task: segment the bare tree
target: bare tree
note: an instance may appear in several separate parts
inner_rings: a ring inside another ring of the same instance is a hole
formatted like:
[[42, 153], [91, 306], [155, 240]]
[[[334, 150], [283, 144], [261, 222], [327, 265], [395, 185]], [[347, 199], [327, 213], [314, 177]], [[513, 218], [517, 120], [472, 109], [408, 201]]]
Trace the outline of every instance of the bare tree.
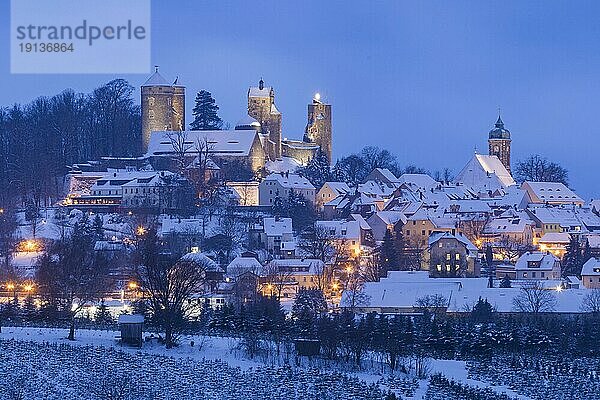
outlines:
[[198, 303], [191, 300], [195, 294], [202, 293], [206, 279], [206, 270], [215, 263], [200, 253], [188, 255], [180, 259], [160, 248], [159, 242], [155, 229], [150, 229], [142, 235], [138, 243], [138, 257], [140, 265], [135, 269], [135, 274], [140, 284], [142, 295], [155, 321], [165, 332], [165, 344], [167, 348], [172, 348], [176, 344], [178, 334], [185, 325], [191, 314], [199, 309]]
[[585, 312], [597, 314], [600, 313], [600, 289], [597, 288], [589, 290], [582, 301], [581, 310]]
[[103, 256], [93, 250], [95, 242], [93, 234], [85, 219], [75, 226], [72, 234], [64, 240], [59, 241], [49, 248], [40, 258], [36, 275], [42, 299], [53, 306], [70, 320], [70, 326], [68, 340], [75, 340], [75, 318], [85, 306], [91, 303], [98, 302], [110, 288], [109, 267]]
[[523, 284], [518, 295], [513, 298], [513, 307], [516, 311], [537, 314], [543, 312], [550, 312], [555, 309], [557, 300], [553, 290], [547, 289], [538, 281], [531, 281]]
[[420, 297], [416, 299], [414, 306], [416, 309], [430, 312], [436, 315], [444, 314], [448, 306], [448, 299], [441, 294], [433, 294], [431, 295], [425, 295]]
[[514, 239], [508, 235], [502, 235], [499, 240], [496, 241], [494, 246], [503, 259], [511, 262], [515, 262], [519, 257], [528, 251], [533, 250], [532, 246], [524, 243], [522, 241]]
[[311, 258], [320, 260], [326, 263], [331, 263], [337, 252], [336, 245], [337, 239], [334, 231], [333, 234], [330, 229], [315, 224], [303, 232], [298, 243], [298, 248], [302, 251], [302, 255]]
[[279, 266], [276, 261], [271, 261], [265, 268], [264, 274], [269, 291], [268, 295], [276, 295], [279, 300], [282, 297], [285, 287], [290, 285], [294, 283], [294, 281], [291, 272], [286, 269]]
[[515, 171], [515, 175], [519, 181], [550, 182], [560, 182], [568, 186], [568, 171], [557, 163], [551, 162], [539, 155], [532, 155], [526, 159], [518, 162]]
[[181, 130], [177, 131], [168, 131], [166, 135], [170, 142], [172, 147], [173, 153], [172, 158], [175, 163], [177, 168], [177, 172], [183, 175], [189, 162], [190, 154], [194, 147], [194, 143], [191, 143], [188, 139], [187, 131]]

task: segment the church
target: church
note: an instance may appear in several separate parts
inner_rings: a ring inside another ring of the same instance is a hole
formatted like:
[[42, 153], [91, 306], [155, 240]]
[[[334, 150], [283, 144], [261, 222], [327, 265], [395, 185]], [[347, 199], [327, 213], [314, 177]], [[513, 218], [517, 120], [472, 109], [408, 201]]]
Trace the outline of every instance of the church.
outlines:
[[331, 105], [322, 101], [318, 93], [307, 107], [307, 123], [302, 140], [283, 139], [282, 130], [282, 114], [278, 109], [275, 102], [275, 89], [266, 85], [262, 79], [258, 82], [258, 86], [249, 87], [247, 94], [247, 114], [235, 125], [234, 129], [224, 130], [194, 131], [186, 130], [185, 113], [185, 87], [176, 80], [172, 83], [163, 78], [157, 66], [154, 72], [141, 87], [142, 123], [143, 149], [147, 159], [155, 161], [161, 158], [171, 158], [177, 150], [172, 143], [175, 133], [184, 140], [183, 144], [191, 158], [198, 154], [197, 143], [204, 142], [208, 144], [210, 154], [224, 160], [241, 160], [254, 172], [261, 170], [266, 166], [287, 165], [306, 165], [313, 156], [320, 150], [332, 161], [332, 116]]

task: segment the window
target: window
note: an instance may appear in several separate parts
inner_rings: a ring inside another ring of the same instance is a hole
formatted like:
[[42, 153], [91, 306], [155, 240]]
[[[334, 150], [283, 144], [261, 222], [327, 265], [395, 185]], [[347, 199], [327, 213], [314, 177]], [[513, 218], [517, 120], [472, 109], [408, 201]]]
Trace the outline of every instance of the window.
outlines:
[[456, 261], [457, 260], [460, 260], [460, 254], [457, 253], [455, 256]]
[[421, 233], [422, 236], [425, 236], [426, 232], [425, 230], [422, 230]]
[[451, 260], [451, 255], [452, 254], [448, 253], [446, 255], [446, 260]]
[[532, 272], [532, 278], [536, 278], [536, 272]]
[[437, 270], [441, 272], [441, 268], [442, 270], [441, 265], [441, 264], [437, 264]]
[[523, 278], [527, 278], [528, 275], [527, 272], [524, 272], [523, 274]]

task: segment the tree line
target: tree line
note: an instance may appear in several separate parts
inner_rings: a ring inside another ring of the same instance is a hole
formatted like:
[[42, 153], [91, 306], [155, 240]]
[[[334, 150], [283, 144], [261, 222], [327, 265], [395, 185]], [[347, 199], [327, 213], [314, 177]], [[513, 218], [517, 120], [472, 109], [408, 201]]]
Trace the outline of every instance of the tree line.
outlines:
[[5, 205], [13, 201], [23, 204], [31, 197], [37, 205], [50, 205], [57, 200], [62, 193], [66, 166], [81, 162], [109, 156], [116, 157], [138, 156], [141, 151], [141, 120], [140, 107], [133, 102], [134, 87], [122, 79], [116, 79], [97, 88], [90, 93], [77, 93], [70, 89], [54, 96], [42, 96], [27, 104], [0, 108], [0, 203]]

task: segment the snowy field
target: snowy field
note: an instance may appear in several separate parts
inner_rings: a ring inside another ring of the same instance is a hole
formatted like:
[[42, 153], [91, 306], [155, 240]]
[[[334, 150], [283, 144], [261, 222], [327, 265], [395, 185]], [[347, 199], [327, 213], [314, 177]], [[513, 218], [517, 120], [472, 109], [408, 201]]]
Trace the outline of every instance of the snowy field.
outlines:
[[[330, 370], [318, 370], [309, 366], [298, 368], [272, 365], [268, 360], [246, 360], [238, 348], [236, 339], [220, 338], [184, 337], [179, 347], [167, 351], [163, 346], [148, 343], [140, 350], [119, 346], [115, 340], [116, 332], [108, 331], [78, 330], [76, 342], [66, 341], [67, 331], [63, 329], [3, 327], [0, 337], [0, 382], [10, 382], [0, 386], [0, 399], [152, 399], [355, 399], [382, 399], [388, 390], [393, 390], [400, 399], [425, 399], [452, 398], [441, 388], [405, 375], [385, 376], [365, 372], [346, 374]], [[465, 361], [432, 360], [431, 372], [439, 372], [453, 381], [475, 388], [489, 387], [490, 397], [480, 397], [497, 400], [509, 398], [529, 399], [503, 386], [491, 386], [482, 374], [476, 378], [469, 376]]]

